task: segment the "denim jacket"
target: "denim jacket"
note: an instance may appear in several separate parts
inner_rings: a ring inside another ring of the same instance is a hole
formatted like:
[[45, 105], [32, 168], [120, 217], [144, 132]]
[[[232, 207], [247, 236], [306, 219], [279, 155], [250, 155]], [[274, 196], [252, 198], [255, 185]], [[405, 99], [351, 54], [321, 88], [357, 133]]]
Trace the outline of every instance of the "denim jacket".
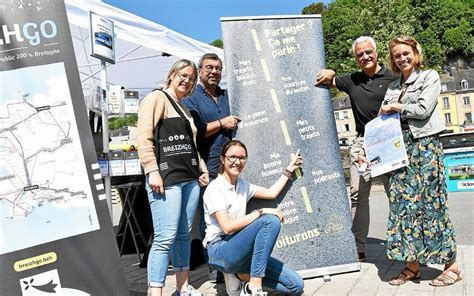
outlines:
[[439, 76], [435, 70], [414, 70], [404, 84], [401, 83], [402, 76], [398, 79], [389, 84], [387, 91], [385, 95], [383, 104], [393, 103], [397, 103], [404, 87], [406, 87], [406, 92], [401, 100], [402, 105], [401, 116], [406, 118], [411, 132], [414, 138], [419, 138], [437, 134], [445, 130], [445, 125], [437, 109], [438, 97], [440, 93], [441, 86]]

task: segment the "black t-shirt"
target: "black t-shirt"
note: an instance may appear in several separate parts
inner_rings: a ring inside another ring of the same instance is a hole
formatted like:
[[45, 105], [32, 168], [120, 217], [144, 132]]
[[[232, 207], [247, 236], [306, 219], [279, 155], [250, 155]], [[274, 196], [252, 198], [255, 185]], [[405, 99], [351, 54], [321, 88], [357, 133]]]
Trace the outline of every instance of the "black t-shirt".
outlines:
[[371, 77], [367, 76], [363, 71], [356, 72], [335, 78], [335, 82], [338, 89], [347, 93], [350, 98], [356, 126], [356, 130], [359, 134], [363, 134], [365, 126], [368, 122], [376, 117], [382, 103], [389, 83], [395, 79], [390, 71], [385, 66], [381, 65], [382, 69]]

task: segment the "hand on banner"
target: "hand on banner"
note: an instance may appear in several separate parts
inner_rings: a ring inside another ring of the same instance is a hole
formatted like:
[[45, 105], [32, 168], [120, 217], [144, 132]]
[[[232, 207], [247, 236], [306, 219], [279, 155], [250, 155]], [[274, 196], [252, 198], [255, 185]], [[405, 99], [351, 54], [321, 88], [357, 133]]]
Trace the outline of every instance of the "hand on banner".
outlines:
[[237, 124], [241, 121], [240, 117], [239, 117], [231, 115], [220, 120], [222, 129], [227, 129], [232, 130], [236, 128]]
[[148, 178], [149, 185], [152, 191], [159, 193], [163, 195], [164, 193], [164, 188], [162, 179], [160, 173], [159, 175], [159, 171], [153, 171], [148, 174], [149, 180]]
[[317, 73], [316, 78], [316, 80], [315, 85], [319, 85], [321, 84], [329, 86], [332, 86], [334, 83], [334, 78], [336, 77], [336, 73], [334, 70], [328, 69], [322, 69]]
[[271, 214], [276, 216], [280, 219], [281, 223], [283, 223], [285, 219], [284, 214], [279, 208], [262, 208], [262, 214]]
[[198, 180], [199, 184], [200, 187], [204, 187], [208, 185], [209, 183], [209, 173], [207, 172], [203, 172], [200, 176]]
[[303, 163], [303, 158], [300, 154], [299, 149], [296, 154], [290, 161], [289, 165], [287, 166], [287, 170], [292, 173], [297, 169], [301, 167]]

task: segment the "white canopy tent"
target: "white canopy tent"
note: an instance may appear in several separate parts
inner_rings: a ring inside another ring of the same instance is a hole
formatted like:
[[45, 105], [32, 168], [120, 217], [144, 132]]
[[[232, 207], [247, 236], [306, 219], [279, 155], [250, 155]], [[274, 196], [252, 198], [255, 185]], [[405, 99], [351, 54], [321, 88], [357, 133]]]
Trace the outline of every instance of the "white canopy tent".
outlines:
[[[196, 40], [171, 30], [163, 26], [97, 0], [65, 0], [75, 52], [86, 102], [95, 96], [97, 87], [100, 83], [100, 60], [90, 56], [91, 47], [89, 36], [89, 11], [92, 11], [114, 22], [115, 38], [115, 47], [116, 65], [108, 64], [107, 71], [107, 79], [109, 84], [120, 85], [130, 90], [138, 90], [141, 97], [160, 86], [172, 64], [179, 59], [184, 58], [197, 62], [204, 53], [212, 52], [217, 54], [224, 60], [223, 50]], [[225, 76], [220, 84], [225, 85]]]
[[[97, 96], [97, 86], [101, 85], [100, 76], [102, 67], [100, 60], [90, 56], [91, 50], [89, 26], [89, 12], [91, 11], [114, 22], [114, 41], [116, 64], [107, 64], [107, 85], [119, 85], [128, 90], [138, 90], [141, 98], [152, 90], [161, 86], [166, 75], [173, 63], [178, 60], [184, 58], [191, 60], [197, 63], [202, 55], [210, 52], [215, 53], [224, 59], [223, 50], [175, 32], [165, 27], [97, 0], [65, 0], [66, 8], [76, 57], [86, 104], [92, 110]], [[104, 126], [102, 140], [104, 144], [104, 153], [108, 152], [108, 138], [107, 117], [103, 117]], [[112, 213], [110, 185], [110, 177], [105, 177], [105, 189], [110, 212]], [[102, 150], [98, 144], [101, 140], [96, 141], [97, 150]]]

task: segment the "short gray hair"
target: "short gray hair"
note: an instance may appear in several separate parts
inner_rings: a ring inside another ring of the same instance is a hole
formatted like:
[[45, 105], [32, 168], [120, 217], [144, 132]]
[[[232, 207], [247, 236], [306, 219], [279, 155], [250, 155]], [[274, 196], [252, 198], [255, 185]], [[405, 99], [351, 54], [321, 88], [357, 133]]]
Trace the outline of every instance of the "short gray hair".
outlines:
[[365, 42], [370, 42], [376, 52], [377, 48], [376, 49], [376, 44], [375, 40], [372, 37], [368, 36], [361, 36], [354, 40], [354, 41], [352, 45], [352, 50], [355, 57], [355, 48], [356, 44], [362, 43]]

